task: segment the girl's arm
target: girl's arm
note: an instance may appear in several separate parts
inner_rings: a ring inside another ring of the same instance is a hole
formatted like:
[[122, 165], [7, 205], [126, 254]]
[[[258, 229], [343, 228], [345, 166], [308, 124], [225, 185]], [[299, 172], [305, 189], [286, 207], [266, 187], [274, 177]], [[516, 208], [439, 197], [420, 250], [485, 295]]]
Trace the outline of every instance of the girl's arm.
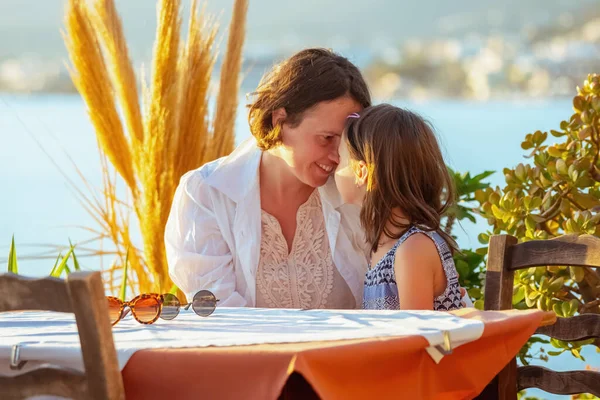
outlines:
[[443, 274], [443, 269], [438, 251], [433, 241], [427, 236], [420, 233], [416, 233], [410, 237], [398, 247], [395, 256], [394, 269], [398, 291], [400, 308], [406, 310], [433, 310], [434, 295], [435, 287], [435, 280], [440, 272]]

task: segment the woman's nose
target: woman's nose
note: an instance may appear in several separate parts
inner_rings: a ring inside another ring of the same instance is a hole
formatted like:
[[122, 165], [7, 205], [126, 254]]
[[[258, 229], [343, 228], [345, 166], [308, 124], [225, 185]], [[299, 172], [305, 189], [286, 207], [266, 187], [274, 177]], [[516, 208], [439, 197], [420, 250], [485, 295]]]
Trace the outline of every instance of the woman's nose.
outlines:
[[331, 151], [330, 150], [329, 157], [330, 161], [331, 161], [337, 165], [338, 165], [340, 161], [340, 157], [337, 146], [336, 147], [336, 148]]

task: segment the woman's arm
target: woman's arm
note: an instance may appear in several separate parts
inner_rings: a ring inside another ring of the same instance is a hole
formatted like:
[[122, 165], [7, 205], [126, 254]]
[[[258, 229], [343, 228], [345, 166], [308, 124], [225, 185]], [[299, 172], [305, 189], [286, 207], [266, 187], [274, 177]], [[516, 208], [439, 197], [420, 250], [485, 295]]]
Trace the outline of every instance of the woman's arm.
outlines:
[[165, 230], [165, 244], [170, 276], [175, 284], [187, 295], [189, 301], [197, 291], [204, 289], [211, 290], [220, 301], [219, 306], [246, 306], [246, 299], [236, 291], [236, 278], [231, 251], [224, 239], [215, 215], [214, 206], [209, 187], [204, 184], [204, 180], [199, 171], [192, 171], [183, 176], [176, 191]]

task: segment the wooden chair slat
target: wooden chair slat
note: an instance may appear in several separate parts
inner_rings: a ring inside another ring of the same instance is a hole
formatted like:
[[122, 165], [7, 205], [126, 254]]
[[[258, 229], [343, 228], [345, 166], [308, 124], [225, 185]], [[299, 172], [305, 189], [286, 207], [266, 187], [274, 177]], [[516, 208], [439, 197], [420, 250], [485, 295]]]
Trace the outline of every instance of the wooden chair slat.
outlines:
[[565, 341], [576, 341], [585, 340], [593, 338], [600, 338], [600, 315], [596, 314], [584, 314], [569, 318], [557, 318], [555, 324], [538, 328], [535, 334], [542, 334], [557, 339]]
[[[600, 238], [590, 235], [568, 235], [547, 240], [540, 240], [518, 243], [517, 238], [509, 235], [495, 235], [490, 238], [486, 278], [484, 310], [503, 310], [512, 308], [512, 300], [515, 270], [538, 266], [563, 266], [600, 267]], [[600, 373], [584, 371], [555, 372], [546, 368], [530, 366], [517, 368], [515, 358], [497, 376], [484, 391], [487, 397], [493, 391], [494, 397], [504, 400], [516, 400], [518, 391], [527, 388], [537, 388], [556, 394], [570, 394], [591, 393], [600, 396]], [[536, 333], [567, 341], [576, 341], [600, 337], [600, 315], [592, 314], [585, 314], [571, 318], [557, 318], [553, 325], [546, 321], [537, 329]]]
[[592, 235], [566, 235], [555, 238], [546, 240], [537, 240], [520, 243], [512, 247], [512, 256], [507, 269], [514, 270], [528, 268], [534, 266], [565, 266], [600, 267], [600, 239]]
[[35, 310], [42, 310], [74, 313], [80, 340], [85, 370], [85, 374], [76, 374], [68, 378], [69, 371], [61, 368], [39, 369], [13, 377], [3, 377], [0, 381], [0, 398], [23, 398], [35, 395], [53, 395], [74, 398], [83, 398], [93, 400], [121, 400], [125, 398], [123, 383], [113, 339], [108, 306], [100, 272], [73, 272], [64, 280], [54, 278], [34, 279], [26, 278], [9, 273], [0, 275], [0, 311]]
[[566, 395], [584, 393], [589, 393], [600, 397], [600, 373], [592, 371], [572, 371], [558, 372], [539, 366], [525, 366], [518, 368], [517, 372], [518, 376], [517, 380], [518, 390], [530, 388], [537, 388], [553, 394]]
[[0, 376], [0, 384], [2, 399], [9, 400], [19, 400], [38, 395], [42, 393], [46, 395], [59, 396], [71, 399], [84, 399], [89, 398], [87, 388], [87, 383], [85, 374], [75, 371], [61, 368], [51, 367], [40, 367], [14, 377], [8, 377]]
[[61, 279], [49, 277], [40, 279], [29, 278], [10, 273], [0, 275], [0, 304], [0, 312], [24, 310], [37, 310], [63, 312], [73, 312], [70, 298], [68, 294], [66, 282]]
[[505, 235], [498, 235], [490, 237], [490, 244], [488, 254], [486, 278], [485, 295], [484, 306], [485, 310], [503, 310], [512, 308], [513, 283], [514, 273], [503, 267], [508, 263], [511, 256], [510, 249], [517, 243], [517, 239], [511, 236]]
[[75, 273], [71, 273], [67, 281], [70, 295], [74, 300], [72, 305], [76, 317], [77, 327], [79, 332], [84, 363], [91, 395], [90, 399], [117, 399], [124, 398], [124, 391], [121, 373], [113, 339], [111, 321], [110, 323], [108, 302], [105, 296], [104, 288], [99, 272], [95, 279], [88, 279]]

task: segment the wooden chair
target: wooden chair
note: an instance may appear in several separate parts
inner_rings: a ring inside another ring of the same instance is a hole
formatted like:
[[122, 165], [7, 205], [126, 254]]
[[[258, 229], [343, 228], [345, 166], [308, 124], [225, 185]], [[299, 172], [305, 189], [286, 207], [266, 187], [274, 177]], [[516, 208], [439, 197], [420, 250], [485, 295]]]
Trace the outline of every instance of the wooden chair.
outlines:
[[[535, 266], [575, 266], [600, 267], [600, 239], [591, 235], [568, 235], [547, 240], [540, 240], [518, 243], [516, 237], [505, 235], [491, 236], [488, 255], [485, 292], [485, 310], [503, 310], [512, 308], [513, 286], [514, 271]], [[485, 390], [486, 396], [480, 398], [516, 399], [518, 391], [528, 388], [538, 388], [547, 392], [566, 395], [571, 394], [590, 393], [600, 396], [600, 373], [591, 371], [578, 371], [556, 372], [546, 368], [537, 366], [525, 366], [517, 368], [516, 359], [513, 359], [499, 374], [491, 385]], [[535, 333], [546, 335], [559, 340], [574, 341], [600, 337], [600, 314], [584, 314], [570, 318], [558, 318], [555, 324], [539, 328]]]
[[76, 399], [119, 400], [125, 398], [124, 388], [113, 339], [108, 308], [100, 272], [75, 272], [68, 275], [66, 280], [54, 278], [32, 279], [9, 273], [0, 275], [0, 312], [24, 310], [41, 310], [74, 313], [79, 334], [85, 369], [84, 373], [54, 366], [43, 366], [13, 377], [0, 377], [0, 398], [5, 400], [10, 399], [21, 399], [39, 395], [52, 395]]

